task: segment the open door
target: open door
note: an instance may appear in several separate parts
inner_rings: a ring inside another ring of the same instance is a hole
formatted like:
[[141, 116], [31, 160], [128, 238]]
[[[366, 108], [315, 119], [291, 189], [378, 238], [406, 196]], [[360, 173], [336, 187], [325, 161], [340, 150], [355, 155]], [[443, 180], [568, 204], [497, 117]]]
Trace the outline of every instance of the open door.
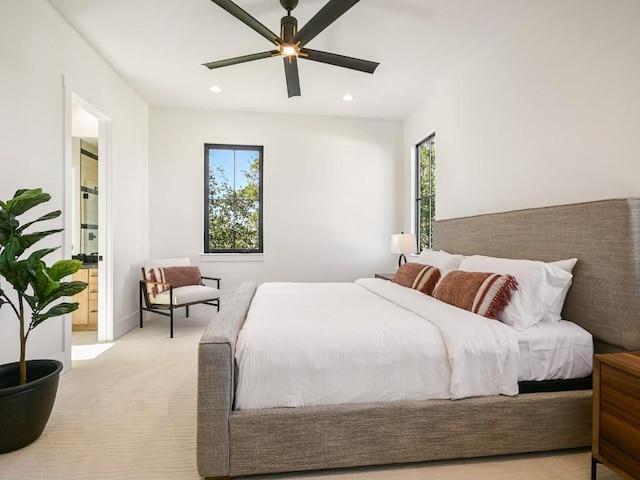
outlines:
[[73, 257], [83, 261], [83, 268], [78, 274], [78, 279], [89, 282], [89, 287], [81, 294], [82, 298], [73, 298], [80, 303], [80, 308], [65, 323], [65, 365], [71, 366], [72, 355], [73, 331], [84, 332], [81, 344], [95, 343], [96, 351], [102, 350], [98, 344], [113, 341], [111, 235], [109, 199], [111, 193], [109, 164], [111, 147], [109, 118], [65, 85], [65, 212], [71, 212], [65, 215], [64, 252], [65, 258]]

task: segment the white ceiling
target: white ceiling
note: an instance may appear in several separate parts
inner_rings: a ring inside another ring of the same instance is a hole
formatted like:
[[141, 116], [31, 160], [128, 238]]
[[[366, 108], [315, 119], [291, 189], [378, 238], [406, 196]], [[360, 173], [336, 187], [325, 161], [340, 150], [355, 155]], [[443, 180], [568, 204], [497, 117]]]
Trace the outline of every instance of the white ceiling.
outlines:
[[[309, 43], [310, 48], [381, 62], [374, 75], [305, 60], [299, 62], [302, 97], [287, 98], [282, 58], [269, 58], [209, 71], [202, 63], [274, 49], [268, 41], [209, 0], [48, 0], [51, 5], [80, 33], [149, 105], [156, 106], [402, 119], [418, 107], [426, 93], [462, 64], [498, 32], [527, 0], [362, 0]], [[236, 0], [237, 4], [274, 32], [279, 33], [280, 18], [286, 14], [278, 0]], [[325, 4], [326, 0], [301, 0], [292, 15], [298, 18], [299, 29]], [[222, 93], [214, 94], [208, 88], [214, 84], [222, 87]], [[347, 92], [356, 98], [350, 102], [343, 102], [342, 97]]]

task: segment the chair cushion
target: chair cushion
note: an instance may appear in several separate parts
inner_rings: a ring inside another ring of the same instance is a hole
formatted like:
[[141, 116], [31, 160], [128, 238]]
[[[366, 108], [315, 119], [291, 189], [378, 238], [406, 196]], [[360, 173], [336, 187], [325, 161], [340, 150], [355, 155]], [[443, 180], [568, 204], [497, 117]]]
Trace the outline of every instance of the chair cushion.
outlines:
[[[220, 293], [219, 289], [201, 285], [189, 285], [187, 286], [178, 287], [173, 289], [173, 305], [180, 305], [201, 302], [209, 300], [220, 299]], [[152, 300], [154, 304], [170, 305], [169, 289], [160, 293]]]

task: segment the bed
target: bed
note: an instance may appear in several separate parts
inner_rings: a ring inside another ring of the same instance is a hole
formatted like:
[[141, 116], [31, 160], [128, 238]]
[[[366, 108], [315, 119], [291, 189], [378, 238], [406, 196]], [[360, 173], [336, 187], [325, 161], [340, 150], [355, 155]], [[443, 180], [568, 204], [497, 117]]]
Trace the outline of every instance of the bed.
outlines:
[[[197, 460], [199, 474], [207, 478], [226, 478], [243, 475], [410, 462], [553, 450], [589, 446], [591, 437], [591, 390], [578, 390], [483, 396], [451, 400], [444, 399], [357, 403], [288, 408], [234, 409], [237, 384], [236, 348], [239, 334], [256, 291], [256, 283], [243, 283], [205, 332], [199, 344], [197, 430]], [[572, 286], [565, 300], [562, 317], [582, 327], [593, 336], [596, 352], [640, 349], [640, 199], [617, 199], [477, 216], [435, 222], [434, 248], [466, 255], [481, 255], [549, 261], [577, 257]]]

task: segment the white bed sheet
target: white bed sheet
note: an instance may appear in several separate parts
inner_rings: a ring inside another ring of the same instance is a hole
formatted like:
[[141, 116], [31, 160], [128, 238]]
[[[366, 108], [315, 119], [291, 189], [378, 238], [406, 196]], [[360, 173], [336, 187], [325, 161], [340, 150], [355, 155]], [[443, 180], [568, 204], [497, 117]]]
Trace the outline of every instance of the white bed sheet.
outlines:
[[[442, 338], [433, 324], [355, 284], [341, 283], [269, 283], [260, 285], [254, 297], [236, 346], [236, 360], [238, 367], [235, 409], [250, 409], [393, 401], [409, 399], [450, 398], [449, 387], [451, 372]], [[300, 316], [299, 312], [310, 308], [314, 316]]]
[[582, 378], [592, 373], [593, 345], [592, 336], [586, 330], [571, 322], [561, 320], [553, 322], [540, 322], [516, 333], [520, 353], [518, 369], [519, 373], [518, 381], [533, 381]]
[[461, 398], [480, 395], [517, 394], [518, 343], [513, 328], [451, 306], [413, 290], [380, 279], [361, 279], [354, 283], [267, 283], [258, 288], [236, 346], [236, 359], [238, 370], [235, 409], [253, 409], [410, 400]]

